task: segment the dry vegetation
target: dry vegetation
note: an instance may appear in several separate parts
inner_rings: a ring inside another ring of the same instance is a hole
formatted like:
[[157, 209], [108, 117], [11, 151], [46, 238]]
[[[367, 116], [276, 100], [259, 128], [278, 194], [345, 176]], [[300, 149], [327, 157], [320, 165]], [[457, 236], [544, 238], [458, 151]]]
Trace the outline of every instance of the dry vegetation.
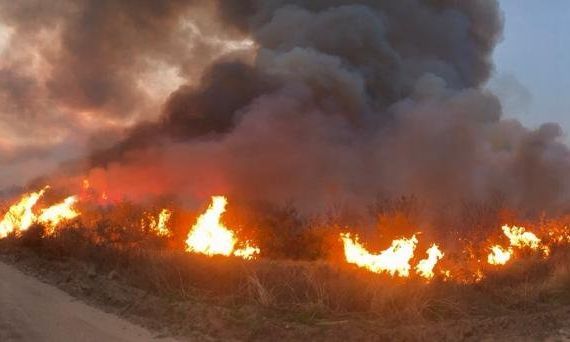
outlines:
[[[524, 336], [544, 337], [564, 326], [570, 302], [570, 249], [561, 246], [553, 249], [551, 259], [528, 255], [498, 270], [487, 268], [483, 281], [468, 284], [436, 278], [429, 283], [418, 278], [400, 279], [370, 273], [342, 262], [337, 228], [331, 222], [335, 215], [319, 221], [304, 218], [292, 208], [268, 209], [263, 217], [234, 214], [235, 223], [256, 220], [256, 226], [266, 229], [252, 232], [264, 253], [258, 260], [246, 261], [236, 258], [203, 256], [186, 253], [180, 244], [186, 231], [175, 229], [173, 238], [162, 238], [149, 233], [139, 219], [145, 215], [140, 207], [125, 203], [107, 210], [83, 208], [82, 218], [63, 227], [53, 236], [43, 236], [43, 226], [35, 225], [18, 237], [12, 236], [0, 242], [4, 259], [22, 265], [75, 294], [89, 299], [109, 309], [169, 333], [191, 337], [198, 333], [217, 338], [264, 339], [271, 337], [287, 339], [429, 339], [435, 336], [444, 339], [470, 338]], [[400, 229], [410, 226], [420, 216], [412, 198], [380, 202], [371, 208], [376, 214], [380, 225]], [[504, 218], [506, 212], [479, 206], [466, 207], [462, 222], [468, 222], [474, 231], [480, 232]], [[195, 213], [177, 216], [177, 227], [187, 227]], [[563, 223], [544, 220], [540, 221], [541, 229], [553, 229]], [[461, 263], [461, 255], [451, 256], [457, 263]], [[449, 233], [446, 241], [453, 241], [456, 235]], [[115, 282], [123, 291], [108, 287]], [[478, 240], [475, 233], [472, 242]]]

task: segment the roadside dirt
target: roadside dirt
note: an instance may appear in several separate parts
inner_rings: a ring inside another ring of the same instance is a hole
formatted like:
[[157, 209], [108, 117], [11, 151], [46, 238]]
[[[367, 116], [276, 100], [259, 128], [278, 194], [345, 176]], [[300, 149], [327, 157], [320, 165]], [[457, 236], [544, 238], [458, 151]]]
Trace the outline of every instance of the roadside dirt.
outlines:
[[[29, 251], [13, 251], [8, 254], [0, 254], [0, 259], [26, 273], [58, 287], [72, 296], [148, 329], [144, 329], [73, 300], [69, 295], [25, 275], [0, 263], [0, 341], [57, 341], [66, 340], [89, 341], [131, 341], [160, 340], [173, 335], [176, 339], [193, 341], [242, 340], [289, 340], [344, 341], [348, 340], [371, 341], [459, 341], [503, 341], [507, 340], [528, 341], [570, 341], [570, 306], [547, 307], [539, 312], [514, 311], [506, 315], [434, 322], [419, 322], [413, 325], [399, 326], [386, 326], [381, 318], [345, 317], [305, 320], [283, 313], [247, 306], [233, 307], [200, 299], [193, 301], [182, 301], [172, 298], [160, 298], [125, 283], [118, 272], [102, 274], [92, 266], [72, 260], [45, 260]], [[89, 339], [89, 334], [105, 333], [96, 339]], [[80, 335], [65, 336], [66, 332]], [[158, 332], [150, 335], [149, 330]]]
[[37, 280], [4, 263], [0, 263], [0, 341], [7, 341], [118, 341], [149, 341], [153, 340], [168, 341], [174, 341], [174, 339], [163, 339], [143, 328], [135, 325], [114, 315], [101, 311], [76, 300], [65, 292]]

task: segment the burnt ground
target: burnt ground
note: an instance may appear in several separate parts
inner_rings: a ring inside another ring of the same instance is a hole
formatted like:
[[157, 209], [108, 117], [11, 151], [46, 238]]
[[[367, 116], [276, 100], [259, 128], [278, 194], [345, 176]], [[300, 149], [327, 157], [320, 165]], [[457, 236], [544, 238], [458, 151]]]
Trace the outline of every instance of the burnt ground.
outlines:
[[489, 340], [570, 341], [570, 305], [553, 305], [529, 312], [518, 310], [499, 315], [477, 316], [453, 320], [444, 320], [394, 326], [388, 326], [381, 317], [366, 315], [331, 315], [325, 318], [297, 315], [293, 312], [267, 309], [252, 305], [223, 305], [197, 296], [195, 300], [182, 301], [178, 298], [160, 297], [128, 284], [118, 271], [102, 272], [93, 265], [72, 259], [47, 259], [25, 248], [3, 250], [0, 254], [0, 260], [16, 267], [25, 273], [32, 275], [44, 282], [53, 285], [91, 305], [120, 316], [156, 332], [157, 337], [172, 336], [182, 340], [246, 340], [250, 341], [279, 340], [314, 340], [318, 341], [367, 340], [398, 340], [402, 341], [429, 340], [468, 341]]

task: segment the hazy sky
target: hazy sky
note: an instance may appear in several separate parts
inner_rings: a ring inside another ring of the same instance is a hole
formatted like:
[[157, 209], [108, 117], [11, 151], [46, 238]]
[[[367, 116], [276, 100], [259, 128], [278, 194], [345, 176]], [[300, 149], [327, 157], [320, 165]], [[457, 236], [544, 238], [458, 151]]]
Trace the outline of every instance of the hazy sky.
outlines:
[[491, 88], [499, 88], [499, 92], [505, 102], [507, 115], [519, 118], [526, 124], [533, 126], [547, 121], [560, 123], [568, 136], [570, 132], [570, 0], [499, 0], [505, 13], [506, 24], [503, 41], [496, 49], [495, 58], [497, 73], [491, 83]]

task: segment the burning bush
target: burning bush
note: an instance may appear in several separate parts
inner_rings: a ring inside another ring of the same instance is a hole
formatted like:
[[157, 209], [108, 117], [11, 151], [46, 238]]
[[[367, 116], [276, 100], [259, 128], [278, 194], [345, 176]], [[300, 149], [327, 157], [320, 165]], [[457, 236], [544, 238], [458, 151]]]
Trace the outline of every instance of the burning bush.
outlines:
[[[548, 258], [555, 247], [570, 243], [569, 233], [564, 216], [557, 220], [528, 221], [524, 226], [536, 228], [534, 232], [520, 225], [502, 225], [502, 235], [489, 233], [485, 239], [477, 224], [469, 229], [461, 227], [462, 240], [451, 243], [449, 237], [438, 240], [441, 236], [430, 230], [422, 231], [419, 224], [423, 220], [420, 207], [414, 199], [401, 198], [394, 201], [384, 200], [371, 207], [374, 220], [368, 224], [373, 228], [360, 237], [352, 229], [340, 226], [343, 219], [338, 216], [303, 216], [292, 207], [236, 206], [236, 211], [227, 211], [228, 199], [222, 196], [214, 196], [210, 205], [201, 213], [190, 215], [181, 207], [146, 210], [144, 206], [126, 202], [118, 202], [102, 206], [91, 199], [72, 196], [54, 204], [38, 202], [49, 187], [40, 191], [26, 194], [6, 211], [2, 222], [5, 233], [21, 238], [25, 245], [40, 246], [42, 239], [58, 238], [71, 227], [81, 230], [81, 238], [96, 246], [106, 246], [119, 250], [175, 250], [214, 256], [237, 257], [245, 259], [253, 259], [259, 256], [270, 259], [321, 260], [333, 263], [350, 263], [373, 272], [408, 278], [437, 279], [469, 283], [481, 281], [489, 270], [497, 269], [528, 254]], [[489, 222], [496, 222], [503, 211], [488, 211]], [[388, 239], [395, 231], [408, 231], [411, 235]], [[388, 232], [379, 239], [371, 232], [379, 229]], [[460, 218], [455, 224], [460, 225], [467, 220]], [[490, 233], [493, 227], [482, 230]]]
[[[368, 319], [381, 319], [382, 330], [397, 326], [486, 315], [499, 315], [512, 309], [539, 310], [539, 303], [570, 303], [570, 297], [564, 295], [570, 287], [570, 275], [566, 266], [569, 260], [568, 217], [533, 220], [514, 220], [512, 225], [495, 228], [495, 233], [479, 239], [480, 232], [474, 231], [474, 238], [469, 240], [469, 230], [461, 226], [463, 239], [454, 245], [430, 232], [421, 232], [416, 224], [420, 223], [407, 208], [397, 207], [372, 213], [369, 228], [351, 229], [339, 223], [347, 220], [334, 215], [308, 217], [290, 207], [259, 210], [260, 206], [241, 206], [218, 196], [194, 213], [173, 204], [167, 209], [159, 205], [144, 205], [122, 202], [102, 206], [83, 200], [73, 205], [79, 216], [48, 227], [38, 219], [25, 230], [16, 230], [0, 241], [0, 249], [6, 253], [21, 253], [22, 249], [34, 251], [45, 262], [56, 260], [58, 265], [72, 259], [90, 265], [85, 279], [114, 279], [152, 295], [177, 303], [204, 301], [234, 308], [258, 308], [261, 313], [297, 322], [319, 322], [324, 319], [338, 319], [363, 315]], [[411, 226], [406, 229], [414, 234], [391, 239], [392, 234], [380, 234], [376, 231], [389, 222]], [[261, 250], [252, 259], [235, 253], [247, 241]], [[488, 262], [488, 257], [495, 256], [497, 248], [509, 253], [509, 258], [502, 263]], [[43, 212], [42, 207], [52, 207], [51, 203], [44, 203], [30, 209], [33, 215]], [[218, 249], [217, 242], [234, 249]], [[104, 289], [87, 286], [95, 293]], [[87, 272], [80, 267], [74, 273]], [[468, 221], [459, 217], [457, 224]], [[167, 220], [164, 215], [165, 209], [170, 213]], [[159, 221], [164, 229], [156, 229]], [[501, 218], [489, 218], [489, 223]]]

